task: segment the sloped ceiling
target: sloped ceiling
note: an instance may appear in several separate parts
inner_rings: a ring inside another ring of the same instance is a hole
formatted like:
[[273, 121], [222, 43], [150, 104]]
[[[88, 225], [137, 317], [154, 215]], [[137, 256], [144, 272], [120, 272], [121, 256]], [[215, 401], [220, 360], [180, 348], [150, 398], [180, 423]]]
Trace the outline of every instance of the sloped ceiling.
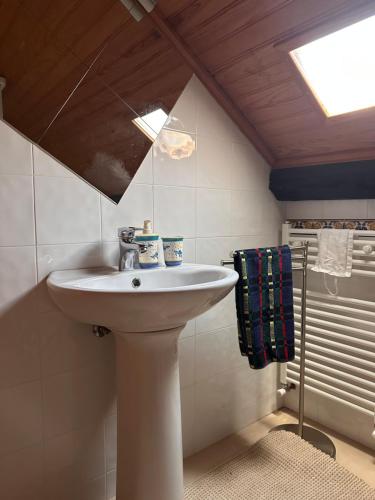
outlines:
[[375, 159], [375, 108], [327, 119], [304, 82], [297, 73], [285, 47], [293, 38], [298, 46], [375, 13], [375, 2], [359, 0], [176, 0], [158, 0], [159, 13], [168, 18], [169, 24], [181, 37], [190, 50], [218, 84], [226, 95], [254, 128], [267, 148], [267, 153], [274, 167], [287, 167], [370, 159]]
[[[375, 0], [159, 0], [156, 8], [138, 24], [118, 0], [0, 0], [0, 70], [8, 79], [4, 104], [5, 118], [23, 132], [69, 165], [76, 163], [77, 170], [85, 168], [87, 158], [79, 154], [83, 146], [96, 149], [101, 140], [118, 155], [123, 155], [133, 174], [139, 163], [139, 152], [142, 158], [149, 147], [147, 139], [133, 127], [126, 126], [135, 113], [142, 114], [148, 110], [148, 102], [157, 102], [167, 110], [171, 108], [194, 70], [198, 74], [244, 132], [274, 168], [375, 159], [375, 108], [327, 119], [294, 67], [286, 49], [291, 40], [299, 45], [375, 13]], [[77, 81], [92, 64], [94, 69], [61, 115], [54, 121], [56, 112]], [[128, 133], [135, 146], [133, 153], [121, 138]], [[130, 116], [125, 116], [125, 102]], [[104, 51], [95, 61], [99, 49]], [[169, 32], [163, 32], [163, 22]]]

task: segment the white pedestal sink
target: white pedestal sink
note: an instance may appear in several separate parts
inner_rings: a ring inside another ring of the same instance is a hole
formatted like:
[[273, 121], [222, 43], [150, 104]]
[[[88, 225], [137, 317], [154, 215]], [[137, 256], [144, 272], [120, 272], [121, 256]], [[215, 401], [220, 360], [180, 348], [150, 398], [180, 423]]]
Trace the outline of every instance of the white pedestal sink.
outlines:
[[70, 317], [84, 323], [106, 326], [115, 334], [116, 352], [118, 411], [117, 500], [183, 500], [183, 476], [180, 397], [177, 340], [187, 321], [205, 312], [229, 293], [238, 279], [237, 273], [227, 268], [202, 265], [184, 265], [178, 268], [166, 268], [120, 272], [111, 268], [52, 272], [47, 281], [50, 294], [60, 309]]

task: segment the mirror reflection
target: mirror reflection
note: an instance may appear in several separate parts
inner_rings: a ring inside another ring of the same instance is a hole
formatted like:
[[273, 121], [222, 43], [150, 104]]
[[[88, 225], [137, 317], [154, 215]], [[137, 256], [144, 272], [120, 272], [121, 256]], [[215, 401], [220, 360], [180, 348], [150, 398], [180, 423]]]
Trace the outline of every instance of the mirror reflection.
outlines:
[[160, 152], [176, 160], [188, 157], [195, 149], [194, 140], [186, 133], [177, 131], [180, 127], [177, 119], [169, 114], [193, 73], [172, 46], [155, 29], [147, 16], [137, 23], [120, 1], [92, 0], [88, 8], [87, 2], [59, 1], [51, 4], [50, 0], [39, 0], [35, 2], [7, 2], [7, 8], [12, 11], [13, 17], [0, 17], [0, 34], [6, 33], [0, 52], [0, 75], [6, 78], [7, 84], [3, 94], [3, 118], [114, 201], [119, 201], [154, 141], [158, 138], [156, 146]]

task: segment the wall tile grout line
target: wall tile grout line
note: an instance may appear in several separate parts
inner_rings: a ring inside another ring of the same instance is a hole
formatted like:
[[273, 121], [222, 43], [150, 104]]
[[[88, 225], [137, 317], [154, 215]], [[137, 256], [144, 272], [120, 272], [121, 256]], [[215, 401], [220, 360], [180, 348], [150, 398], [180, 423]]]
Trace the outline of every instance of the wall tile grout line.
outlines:
[[33, 212], [34, 230], [34, 234], [35, 256], [35, 264], [36, 280], [37, 284], [39, 282], [38, 261], [38, 255], [37, 246], [38, 242], [37, 237], [37, 221], [36, 202], [36, 198], [35, 175], [35, 162], [34, 149], [34, 145], [31, 145], [31, 153], [32, 171], [32, 175], [33, 197]]
[[[43, 386], [42, 349], [42, 341], [40, 332], [38, 330], [38, 342], [39, 350], [38, 348], [39, 368], [39, 384], [41, 403], [41, 413], [40, 417], [41, 421], [40, 423], [41, 427], [41, 441], [43, 453], [43, 461], [45, 456], [45, 438], [44, 417], [44, 413], [45, 403]], [[34, 228], [35, 250], [34, 254], [35, 258], [36, 286], [39, 286], [39, 277], [38, 254], [37, 220], [36, 199], [35, 172], [35, 161], [34, 146], [35, 145], [31, 144], [32, 177], [33, 191], [33, 200], [34, 222]], [[43, 478], [45, 475], [45, 467], [43, 467]]]

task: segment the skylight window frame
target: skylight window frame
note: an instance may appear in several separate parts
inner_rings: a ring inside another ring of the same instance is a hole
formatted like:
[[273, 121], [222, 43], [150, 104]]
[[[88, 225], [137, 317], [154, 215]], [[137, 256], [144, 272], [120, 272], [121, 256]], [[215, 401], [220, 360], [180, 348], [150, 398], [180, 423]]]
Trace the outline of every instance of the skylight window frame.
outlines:
[[308, 97], [313, 108], [320, 115], [322, 119], [330, 122], [341, 121], [346, 118], [352, 119], [370, 113], [375, 114], [375, 106], [360, 109], [336, 115], [329, 115], [319, 97], [304, 76], [303, 72], [299, 68], [292, 55], [293, 51], [319, 39], [357, 23], [375, 15], [375, 4], [367, 4], [348, 9], [339, 14], [338, 13], [332, 14], [318, 23], [298, 32], [280, 39], [273, 45], [275, 49], [287, 54], [287, 59], [296, 82], [302, 91], [304, 96]]

